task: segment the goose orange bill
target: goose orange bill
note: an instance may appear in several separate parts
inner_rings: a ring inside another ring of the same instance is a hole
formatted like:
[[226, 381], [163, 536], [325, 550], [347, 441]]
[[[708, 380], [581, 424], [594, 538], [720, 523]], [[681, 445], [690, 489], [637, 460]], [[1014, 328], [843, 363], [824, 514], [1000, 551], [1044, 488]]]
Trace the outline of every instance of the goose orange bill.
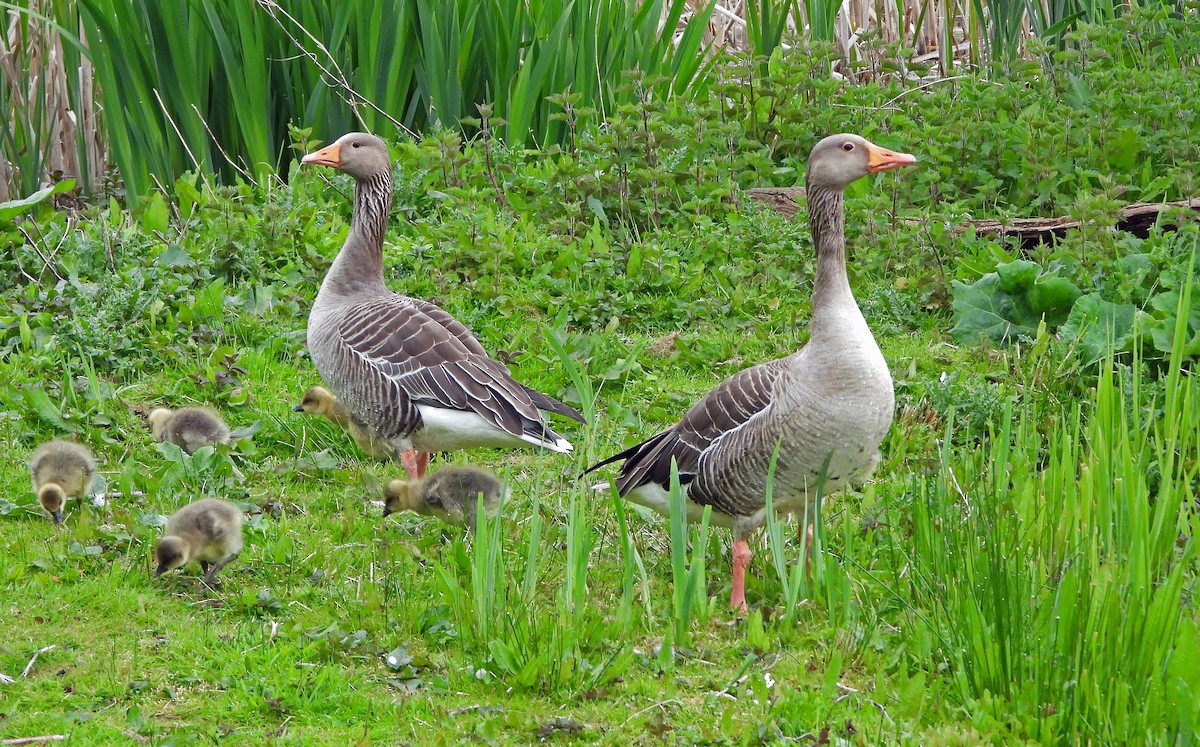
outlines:
[[305, 155], [302, 159], [302, 163], [309, 164], [314, 164], [332, 167], [338, 167], [340, 164], [340, 144], [334, 143], [312, 153]]
[[872, 173], [876, 173], [915, 163], [917, 159], [912, 155], [893, 151], [885, 149], [868, 142], [867, 147], [869, 155], [868, 170]]

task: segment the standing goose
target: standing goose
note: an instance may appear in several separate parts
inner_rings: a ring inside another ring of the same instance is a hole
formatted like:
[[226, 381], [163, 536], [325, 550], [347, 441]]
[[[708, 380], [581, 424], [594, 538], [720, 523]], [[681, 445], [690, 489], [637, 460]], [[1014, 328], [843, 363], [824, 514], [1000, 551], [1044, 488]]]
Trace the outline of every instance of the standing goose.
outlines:
[[91, 450], [82, 444], [60, 440], [53, 440], [44, 443], [35, 450], [30, 459], [29, 468], [34, 490], [41, 504], [51, 516], [55, 524], [61, 524], [63, 508], [68, 497], [73, 496], [82, 504], [82, 495], [93, 483], [96, 471], [96, 462]]
[[699, 518], [705, 506], [712, 506], [712, 522], [733, 529], [731, 607], [745, 612], [744, 575], [752, 554], [746, 538], [766, 521], [765, 494], [768, 469], [777, 444], [779, 451], [773, 484], [773, 507], [781, 516], [806, 510], [820, 488], [827, 493], [869, 473], [879, 461], [878, 449], [892, 421], [894, 404], [893, 386], [888, 367], [851, 292], [846, 269], [843, 196], [846, 186], [861, 177], [916, 162], [914, 156], [885, 150], [854, 134], [839, 134], [821, 140], [811, 151], [806, 176], [809, 223], [817, 258], [808, 343], [792, 355], [745, 369], [725, 380], [692, 407], [677, 425], [588, 469], [624, 460], [615, 484], [622, 497], [668, 515], [671, 462], [675, 461], [690, 518]]
[[397, 452], [410, 479], [423, 476], [430, 452], [483, 447], [508, 447], [532, 444], [565, 454], [574, 447], [547, 426], [540, 411], [554, 412], [585, 423], [583, 417], [572, 408], [515, 381], [505, 365], [489, 357], [467, 327], [434, 304], [390, 292], [383, 280], [382, 247], [393, 195], [391, 163], [385, 142], [373, 135], [351, 132], [330, 145], [302, 158], [303, 163], [334, 167], [356, 178], [355, 199], [351, 230], [324, 280], [310, 314], [307, 333], [308, 347], [315, 367], [333, 392], [376, 439]]

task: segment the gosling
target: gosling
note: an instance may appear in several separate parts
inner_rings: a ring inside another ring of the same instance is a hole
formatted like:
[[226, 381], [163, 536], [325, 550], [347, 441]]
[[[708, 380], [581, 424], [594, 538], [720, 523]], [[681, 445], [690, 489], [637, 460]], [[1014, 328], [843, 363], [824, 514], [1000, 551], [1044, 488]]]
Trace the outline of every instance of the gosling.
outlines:
[[96, 462], [92, 453], [85, 445], [61, 440], [51, 440], [39, 446], [30, 458], [29, 467], [34, 490], [42, 506], [51, 516], [55, 524], [61, 524], [63, 508], [68, 497], [75, 496], [82, 506], [82, 494], [92, 485], [96, 471]]
[[174, 443], [190, 455], [203, 447], [228, 442], [230, 438], [230, 430], [219, 414], [208, 408], [186, 407], [174, 411], [164, 408], [157, 408], [150, 412], [148, 418], [155, 441]]
[[473, 529], [475, 524], [478, 496], [482, 493], [485, 514], [492, 519], [496, 514], [502, 491], [502, 484], [493, 474], [481, 469], [469, 467], [446, 467], [425, 478], [406, 481], [397, 479], [389, 482], [384, 489], [385, 507], [383, 513], [384, 517], [399, 511], [406, 510], [437, 518], [447, 523], [458, 525], [464, 524]]
[[188, 504], [176, 511], [169, 519], [162, 537], [156, 546], [157, 576], [196, 560], [204, 572], [203, 582], [212, 588], [215, 575], [240, 553], [243, 546], [241, 510], [231, 502], [213, 498], [206, 498]]
[[337, 426], [347, 431], [362, 451], [372, 458], [382, 460], [393, 459], [395, 455], [385, 444], [373, 438], [366, 427], [362, 423], [355, 419], [343, 402], [328, 390], [320, 386], [312, 386], [305, 391], [300, 404], [293, 406], [293, 411], [322, 416]]

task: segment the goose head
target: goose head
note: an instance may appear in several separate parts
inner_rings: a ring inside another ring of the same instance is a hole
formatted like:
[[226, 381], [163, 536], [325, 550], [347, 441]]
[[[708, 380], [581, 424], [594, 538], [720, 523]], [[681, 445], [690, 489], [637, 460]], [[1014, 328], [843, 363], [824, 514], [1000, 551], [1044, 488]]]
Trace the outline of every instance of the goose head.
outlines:
[[301, 163], [320, 165], [338, 169], [361, 181], [376, 175], [390, 171], [390, 156], [385, 142], [379, 137], [367, 133], [353, 132], [344, 135], [333, 143], [303, 157]]
[[853, 134], [839, 134], [824, 138], [815, 145], [810, 154], [806, 178], [809, 185], [839, 190], [843, 190], [852, 182], [867, 175], [915, 163], [917, 158], [909, 154], [896, 152], [880, 147], [861, 137]]

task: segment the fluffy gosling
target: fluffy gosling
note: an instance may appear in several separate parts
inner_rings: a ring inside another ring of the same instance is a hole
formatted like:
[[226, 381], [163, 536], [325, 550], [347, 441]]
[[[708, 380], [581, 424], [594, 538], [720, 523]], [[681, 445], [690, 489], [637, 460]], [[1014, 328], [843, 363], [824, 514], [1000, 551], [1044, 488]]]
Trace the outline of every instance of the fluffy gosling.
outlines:
[[68, 497], [75, 496], [81, 506], [83, 492], [91, 486], [95, 476], [96, 464], [93, 454], [85, 445], [61, 440], [53, 440], [40, 445], [30, 458], [29, 467], [34, 490], [42, 506], [51, 516], [55, 524], [61, 524], [63, 507]]
[[483, 493], [483, 502], [486, 515], [490, 518], [495, 517], [502, 492], [502, 484], [493, 474], [481, 469], [469, 467], [445, 467], [425, 478], [408, 481], [398, 479], [390, 481], [384, 489], [385, 507], [383, 513], [384, 517], [399, 511], [408, 510], [424, 515], [435, 517], [449, 524], [466, 524], [474, 529], [479, 494]]
[[228, 442], [230, 438], [230, 429], [216, 412], [208, 408], [194, 407], [186, 407], [173, 411], [166, 408], [157, 408], [150, 412], [148, 419], [155, 441], [174, 443], [189, 455], [205, 446]]
[[162, 537], [156, 547], [156, 577], [194, 561], [198, 562], [204, 572], [204, 583], [211, 587], [215, 576], [224, 566], [238, 555], [243, 546], [241, 510], [231, 502], [212, 498], [206, 498], [188, 504], [176, 511], [169, 519]]
[[324, 417], [337, 426], [347, 431], [362, 451], [372, 458], [383, 460], [392, 459], [395, 455], [385, 444], [374, 439], [364, 425], [353, 417], [346, 405], [330, 391], [320, 386], [312, 386], [305, 391], [300, 404], [293, 406], [293, 411], [306, 413]]

